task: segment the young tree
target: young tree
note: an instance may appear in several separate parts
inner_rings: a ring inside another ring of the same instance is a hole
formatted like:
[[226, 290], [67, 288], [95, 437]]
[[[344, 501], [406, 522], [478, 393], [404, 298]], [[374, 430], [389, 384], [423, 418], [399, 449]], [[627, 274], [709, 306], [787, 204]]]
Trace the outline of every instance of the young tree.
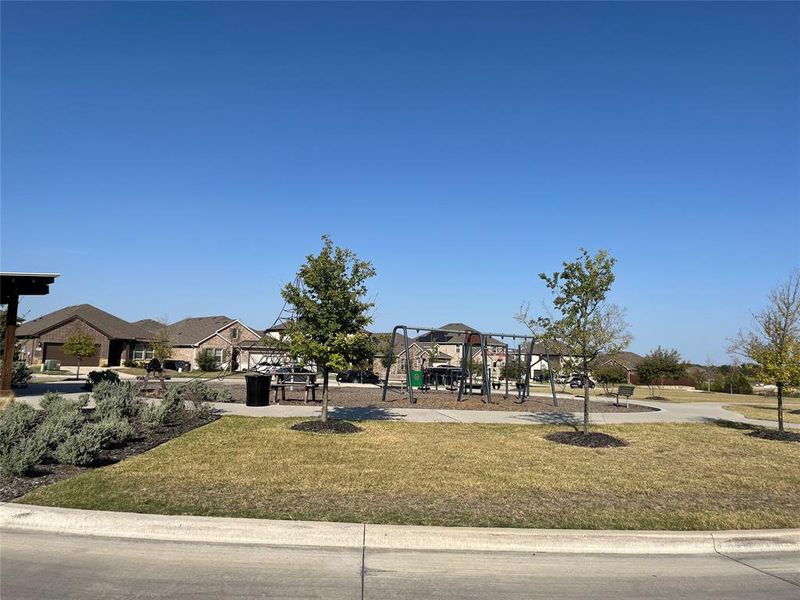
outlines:
[[552, 325], [553, 336], [565, 350], [564, 353], [579, 358], [584, 385], [584, 422], [583, 431], [586, 435], [589, 431], [589, 373], [599, 356], [613, 357], [629, 345], [631, 337], [628, 332], [622, 308], [605, 301], [615, 279], [613, 270], [616, 260], [602, 249], [593, 256], [584, 249], [580, 249], [581, 255], [575, 261], [563, 263], [563, 269], [550, 275], [543, 273], [539, 275], [554, 295], [553, 304], [560, 317]]
[[363, 329], [373, 321], [368, 312], [374, 304], [365, 301], [367, 290], [365, 282], [376, 274], [371, 262], [358, 259], [355, 253], [348, 249], [335, 246], [329, 236], [323, 235], [323, 249], [316, 255], [308, 255], [298, 274], [301, 285], [293, 283], [287, 284], [282, 291], [283, 298], [294, 308], [297, 318], [287, 323], [286, 334], [292, 355], [308, 362], [313, 362], [322, 375], [323, 389], [322, 421], [328, 421], [328, 375], [332, 370], [344, 368], [361, 360], [370, 347], [369, 336]]
[[150, 346], [153, 351], [153, 357], [158, 360], [161, 366], [159, 373], [160, 382], [162, 390], [166, 391], [166, 386], [164, 378], [163, 369], [164, 361], [171, 358], [173, 347], [171, 339], [169, 335], [167, 324], [162, 321], [158, 330], [150, 342]]
[[686, 366], [679, 352], [674, 349], [665, 349], [658, 345], [656, 349], [645, 355], [636, 368], [639, 382], [649, 387], [651, 396], [656, 396], [656, 389], [660, 390], [668, 379], [677, 379], [686, 375]]
[[627, 382], [627, 371], [620, 365], [612, 362], [608, 362], [594, 369], [593, 373], [598, 382], [602, 384], [605, 394], [610, 394], [611, 387], [615, 384], [623, 384]]
[[783, 395], [785, 388], [800, 385], [800, 270], [795, 270], [790, 275], [789, 279], [770, 293], [768, 306], [754, 315], [754, 323], [749, 331], [739, 333], [731, 345], [731, 351], [755, 362], [758, 366], [759, 378], [766, 382], [775, 383], [777, 390], [778, 427], [780, 431], [784, 431]]
[[78, 365], [76, 376], [76, 380], [80, 378], [80, 371], [81, 363], [83, 359], [95, 356], [97, 352], [97, 348], [94, 340], [87, 330], [78, 329], [69, 336], [63, 345], [63, 351], [65, 355], [77, 357]]

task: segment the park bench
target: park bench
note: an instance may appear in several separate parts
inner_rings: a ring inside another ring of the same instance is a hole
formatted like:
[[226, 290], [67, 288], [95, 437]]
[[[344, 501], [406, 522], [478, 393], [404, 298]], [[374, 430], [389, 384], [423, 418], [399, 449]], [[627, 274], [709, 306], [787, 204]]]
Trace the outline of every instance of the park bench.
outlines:
[[[286, 387], [292, 388], [296, 386], [304, 390], [304, 404], [308, 403], [309, 393], [311, 396], [311, 400], [316, 402], [316, 390], [319, 385], [316, 381], [316, 374], [302, 373], [282, 373], [277, 376], [276, 381], [271, 386], [275, 391], [275, 402], [277, 405], [279, 392], [281, 396], [281, 400], [286, 401]], [[301, 378], [301, 381], [296, 381], [295, 378]]]
[[619, 406], [619, 400], [620, 396], [624, 396], [626, 399], [626, 408], [629, 407], [629, 400], [636, 388], [632, 385], [620, 385], [616, 393], [616, 406]]

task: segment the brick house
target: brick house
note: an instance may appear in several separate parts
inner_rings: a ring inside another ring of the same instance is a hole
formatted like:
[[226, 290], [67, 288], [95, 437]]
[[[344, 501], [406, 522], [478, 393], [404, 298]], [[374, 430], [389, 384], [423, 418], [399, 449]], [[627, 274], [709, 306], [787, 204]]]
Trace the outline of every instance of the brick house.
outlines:
[[[412, 370], [420, 370], [423, 366], [442, 365], [461, 366], [465, 339], [465, 333], [458, 332], [477, 331], [476, 329], [460, 322], [444, 324], [438, 328], [451, 331], [427, 332], [413, 338], [409, 337], [408, 342]], [[405, 342], [402, 332], [398, 330], [394, 350], [394, 358], [389, 376], [404, 373], [406, 369]], [[505, 355], [502, 341], [491, 338], [487, 338], [487, 353], [489, 361], [493, 368], [499, 370], [504, 363]], [[385, 373], [384, 360], [384, 354], [380, 353], [374, 358], [373, 369], [376, 373]], [[472, 345], [470, 361], [482, 362], [481, 350], [479, 345]], [[383, 336], [391, 336], [391, 334], [379, 334]]]
[[[220, 368], [227, 369], [234, 357], [237, 361], [239, 370], [247, 367], [250, 361], [250, 352], [255, 353], [263, 336], [257, 331], [245, 325], [241, 321], [225, 316], [208, 316], [187, 318], [167, 326], [166, 331], [173, 345], [172, 359], [189, 361], [193, 369], [197, 369], [197, 356], [204, 350], [212, 351]], [[162, 325], [152, 320], [144, 320], [137, 323], [151, 329], [151, 334], [155, 334]], [[141, 360], [148, 360], [153, 356], [145, 353]]]
[[81, 364], [88, 366], [118, 366], [133, 356], [134, 349], [138, 346], [146, 345], [151, 336], [149, 331], [104, 311], [89, 304], [82, 304], [63, 308], [24, 323], [17, 328], [16, 336], [20, 343], [23, 360], [30, 365], [40, 364], [45, 360], [57, 360], [64, 366], [77, 366], [77, 358], [63, 354], [63, 343], [76, 331], [85, 331], [93, 338], [97, 347], [96, 356], [82, 359]]

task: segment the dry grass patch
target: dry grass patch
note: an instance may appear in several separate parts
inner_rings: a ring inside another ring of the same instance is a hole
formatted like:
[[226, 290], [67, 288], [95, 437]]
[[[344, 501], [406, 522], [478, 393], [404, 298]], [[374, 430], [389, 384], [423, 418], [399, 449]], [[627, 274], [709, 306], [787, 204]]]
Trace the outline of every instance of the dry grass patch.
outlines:
[[564, 427], [462, 424], [432, 424], [374, 421], [358, 423], [365, 431], [349, 436], [319, 436], [290, 430], [291, 420], [227, 417], [135, 458], [33, 491], [20, 502], [79, 508], [159, 513], [407, 524], [571, 528], [670, 529], [800, 527], [800, 444], [774, 442], [748, 437], [744, 431], [709, 425], [657, 424], [597, 427], [598, 431], [626, 440], [628, 447], [601, 449], [581, 448], [552, 443], [543, 437]]
[[[747, 418], [777, 422], [777, 406], [774, 402], [773, 404], [740, 404], [724, 406], [725, 409], [742, 415]], [[795, 404], [789, 403], [784, 405], [784, 423], [791, 423], [800, 424], [800, 404]]]

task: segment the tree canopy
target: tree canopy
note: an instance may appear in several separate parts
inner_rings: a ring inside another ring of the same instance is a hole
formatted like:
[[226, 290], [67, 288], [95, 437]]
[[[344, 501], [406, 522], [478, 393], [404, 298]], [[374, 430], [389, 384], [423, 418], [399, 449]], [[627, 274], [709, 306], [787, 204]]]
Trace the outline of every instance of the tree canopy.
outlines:
[[731, 344], [731, 351], [758, 364], [758, 377], [765, 382], [776, 385], [777, 391], [779, 430], [784, 431], [783, 412], [783, 393], [786, 388], [800, 385], [800, 270], [794, 270], [788, 280], [771, 291], [766, 308], [754, 315], [753, 323], [749, 331], [741, 331]]
[[553, 294], [553, 304], [558, 315], [556, 319], [539, 319], [539, 324], [546, 333], [547, 337], [555, 340], [565, 349], [565, 353], [578, 357], [584, 378], [584, 434], [589, 432], [589, 371], [599, 357], [613, 357], [629, 345], [631, 339], [624, 317], [624, 311], [616, 305], [607, 302], [607, 296], [615, 279], [613, 268], [617, 261], [603, 249], [592, 255], [585, 249], [581, 248], [579, 257], [573, 261], [562, 263], [562, 270], [548, 274], [538, 274]]
[[282, 296], [294, 308], [297, 318], [287, 322], [285, 333], [291, 355], [306, 362], [314, 363], [323, 376], [323, 403], [322, 418], [327, 421], [328, 385], [328, 373], [361, 362], [375, 349], [373, 343], [365, 329], [373, 320], [369, 313], [374, 304], [366, 300], [367, 289], [366, 281], [375, 275], [375, 269], [370, 262], [359, 259], [353, 251], [334, 245], [330, 237], [325, 234], [322, 238], [323, 246], [318, 255], [308, 255], [298, 274], [299, 283], [289, 283], [282, 289]]

